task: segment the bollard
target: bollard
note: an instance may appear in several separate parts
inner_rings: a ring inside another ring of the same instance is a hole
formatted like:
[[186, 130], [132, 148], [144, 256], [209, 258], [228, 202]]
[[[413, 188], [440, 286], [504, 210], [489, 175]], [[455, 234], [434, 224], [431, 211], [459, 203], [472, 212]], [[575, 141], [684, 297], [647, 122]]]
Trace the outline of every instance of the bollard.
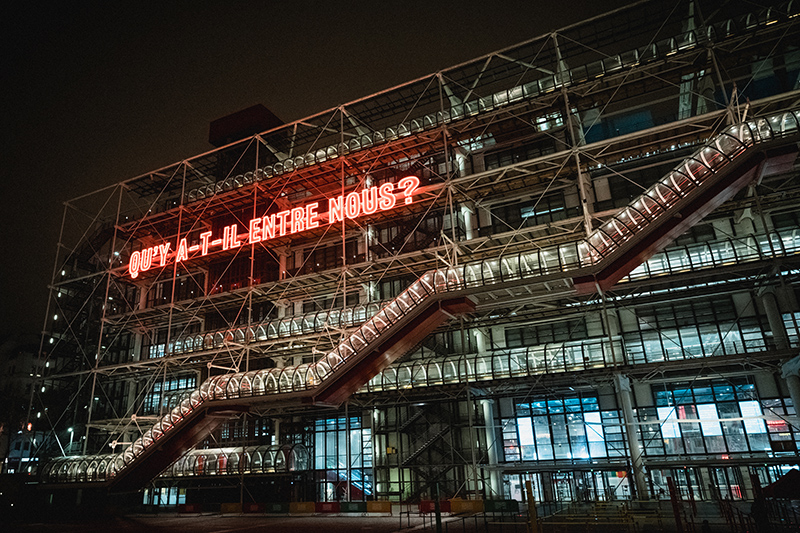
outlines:
[[538, 533], [539, 529], [538, 526], [538, 520], [535, 501], [533, 495], [532, 485], [530, 480], [526, 480], [526, 490], [528, 502], [528, 513], [529, 525], [528, 523], [530, 533]]

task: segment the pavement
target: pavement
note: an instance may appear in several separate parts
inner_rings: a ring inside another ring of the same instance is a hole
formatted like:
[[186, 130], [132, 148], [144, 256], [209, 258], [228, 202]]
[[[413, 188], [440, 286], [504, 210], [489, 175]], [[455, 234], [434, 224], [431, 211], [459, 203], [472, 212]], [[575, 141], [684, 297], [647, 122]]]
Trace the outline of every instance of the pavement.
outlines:
[[[400, 515], [398, 510], [391, 516], [344, 514], [284, 515], [207, 513], [197, 514], [178, 514], [174, 510], [151, 514], [103, 514], [63, 516], [48, 519], [44, 517], [27, 517], [26, 523], [4, 521], [0, 516], [0, 531], [7, 532], [79, 533], [176, 532], [209, 533], [259, 532], [280, 533], [298, 532], [327, 533], [403, 533], [421, 531], [436, 531], [431, 516], [421, 516], [415, 512]], [[657, 518], [632, 511], [630, 517], [635, 523], [627, 521], [618, 523], [619, 517], [599, 515], [596, 510], [574, 506], [567, 512], [551, 516], [541, 529], [541, 533], [560, 532], [611, 532], [616, 533], [635, 531], [651, 533], [676, 531], [675, 522], [667, 502], [661, 502]], [[481, 515], [457, 516], [443, 515], [443, 533], [526, 533], [525, 515]], [[713, 533], [730, 532], [729, 528], [717, 511], [716, 505], [704, 502], [696, 507], [698, 512], [692, 519], [698, 532], [704, 519], [708, 519]]]
[[[356, 516], [336, 515], [284, 516], [207, 514], [183, 516], [171, 512], [155, 515], [132, 515], [61, 522], [34, 522], [23, 524], [11, 524], [9, 529], [2, 527], [2, 531], [25, 532], [81, 533], [172, 532], [215, 533], [234, 533], [261, 532], [278, 533], [301, 532], [338, 533], [387, 533], [420, 531], [424, 529], [431, 531], [430, 519], [423, 520], [417, 516], [403, 517], [403, 529], [400, 528], [400, 516]], [[464, 524], [453, 517], [444, 517], [443, 531], [453, 533], [457, 531], [483, 531], [483, 519], [480, 520], [480, 529], [476, 529], [473, 523]], [[524, 524], [520, 523], [517, 529], [520, 533], [525, 531]], [[513, 527], [505, 530], [511, 532]]]

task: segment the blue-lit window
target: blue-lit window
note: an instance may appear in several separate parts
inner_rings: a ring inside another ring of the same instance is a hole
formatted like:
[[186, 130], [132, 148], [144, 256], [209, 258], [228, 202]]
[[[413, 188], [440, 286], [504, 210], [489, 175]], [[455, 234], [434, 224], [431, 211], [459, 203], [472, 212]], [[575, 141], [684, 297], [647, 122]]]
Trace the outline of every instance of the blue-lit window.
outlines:
[[143, 406], [142, 413], [147, 414], [158, 413], [162, 408], [167, 409], [173, 407], [178, 404], [182, 394], [196, 388], [196, 375], [186, 375], [167, 380], [154, 382], [151, 392], [146, 395]]
[[[344, 497], [348, 484], [348, 468], [347, 445], [348, 434], [347, 419], [343, 417], [318, 420], [315, 422], [314, 453], [315, 459], [314, 468], [322, 472], [318, 478], [320, 482], [318, 488], [320, 501], [334, 501]], [[371, 429], [362, 427], [361, 417], [349, 417], [350, 471], [349, 487], [351, 500], [365, 499], [373, 494], [372, 487], [372, 477], [373, 453]]]
[[[724, 453], [778, 451], [790, 451], [794, 449], [793, 432], [783, 418], [786, 410], [781, 400], [757, 400], [755, 386], [744, 378], [734, 378], [725, 381], [678, 383], [665, 384], [664, 389], [655, 391], [656, 409], [663, 448], [650, 444], [646, 444], [646, 453], [650, 455], [693, 453], [719, 454]], [[647, 409], [639, 409], [639, 417], [642, 422], [647, 422]]]
[[587, 412], [583, 414], [586, 427], [586, 431], [589, 448], [589, 455], [594, 458], [606, 457], [605, 438], [600, 412]]
[[677, 414], [674, 407], [659, 407], [657, 410], [659, 418], [662, 421], [661, 426], [662, 437], [665, 439], [681, 438], [680, 426], [677, 421]]
[[[621, 436], [621, 431], [615, 434], [611, 444], [607, 442], [607, 431], [603, 425], [606, 413], [600, 414], [597, 397], [570, 397], [545, 399], [514, 404], [515, 417], [502, 420], [505, 457], [506, 461], [528, 461], [561, 459], [568, 460], [585, 460], [623, 454], [625, 449], [616, 449]], [[609, 413], [607, 423], [618, 423], [617, 415]]]

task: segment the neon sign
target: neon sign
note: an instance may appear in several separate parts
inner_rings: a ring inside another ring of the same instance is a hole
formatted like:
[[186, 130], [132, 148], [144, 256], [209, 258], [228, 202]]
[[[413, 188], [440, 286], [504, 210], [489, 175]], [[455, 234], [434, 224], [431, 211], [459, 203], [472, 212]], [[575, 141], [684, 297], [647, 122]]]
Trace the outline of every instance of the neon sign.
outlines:
[[128, 268], [131, 278], [137, 278], [141, 272], [145, 272], [156, 266], [165, 267], [170, 260], [181, 262], [191, 257], [203, 257], [214, 249], [229, 250], [248, 244], [254, 244], [289, 235], [317, 228], [324, 224], [332, 224], [342, 221], [393, 209], [398, 204], [397, 187], [405, 206], [414, 202], [412, 196], [420, 184], [419, 178], [415, 176], [407, 176], [395, 183], [385, 183], [377, 187], [370, 187], [327, 199], [328, 205], [327, 215], [319, 213], [320, 202], [313, 202], [251, 219], [240, 234], [238, 223], [224, 226], [222, 234], [215, 239], [212, 231], [206, 231], [199, 235], [199, 243], [189, 245], [186, 237], [180, 239], [176, 244], [175, 251], [171, 253], [172, 243], [164, 242], [132, 253], [129, 261]]

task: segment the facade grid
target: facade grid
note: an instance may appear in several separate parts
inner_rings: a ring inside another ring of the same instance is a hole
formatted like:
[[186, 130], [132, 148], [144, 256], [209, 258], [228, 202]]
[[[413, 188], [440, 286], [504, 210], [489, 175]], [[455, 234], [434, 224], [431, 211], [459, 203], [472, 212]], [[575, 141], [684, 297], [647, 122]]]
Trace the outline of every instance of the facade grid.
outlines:
[[[415, 501], [440, 496], [523, 500], [526, 480], [540, 502], [667, 498], [669, 476], [684, 494], [702, 498], [752, 499], [754, 478], [767, 485], [798, 463], [800, 222], [796, 131], [800, 122], [800, 2], [781, 2], [764, 9], [736, 1], [720, 9], [689, 0], [675, 6], [644, 1], [310, 117], [278, 127], [70, 201], [65, 208], [40, 356], [47, 370], [32, 392], [29, 419], [35, 426], [37, 452], [27, 462], [9, 466], [55, 484], [102, 482], [119, 472], [205, 399], [225, 400], [227, 418], [140, 482], [146, 504], [189, 503], [211, 489], [222, 502], [238, 496], [243, 485], [254, 498], [277, 501]], [[637, 237], [620, 213], [644, 213], [666, 175], [695, 181], [690, 169], [734, 168], [740, 153], [727, 145], [755, 117], [769, 117], [770, 138], [755, 121], [767, 161], [736, 193], [668, 239], [656, 240], [609, 283], [553, 274], [600, 264], [605, 248], [627, 245], [608, 228]], [[304, 402], [293, 399], [337, 373], [331, 355], [351, 346], [398, 298], [421, 287], [432, 270], [465, 273], [458, 293], [470, 302], [416, 337], [410, 333], [384, 363], [354, 370], [337, 390]]]

